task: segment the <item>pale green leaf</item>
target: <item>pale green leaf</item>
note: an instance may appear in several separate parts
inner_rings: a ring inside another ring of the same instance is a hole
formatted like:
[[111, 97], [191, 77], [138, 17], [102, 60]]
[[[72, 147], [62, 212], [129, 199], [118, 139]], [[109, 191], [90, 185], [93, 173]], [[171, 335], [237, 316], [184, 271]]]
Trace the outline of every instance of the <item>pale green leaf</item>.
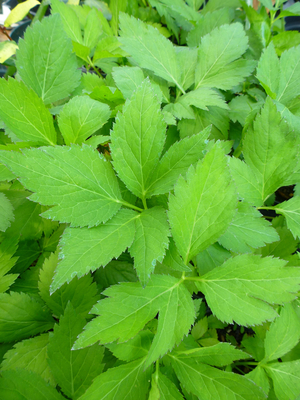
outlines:
[[134, 266], [140, 281], [145, 286], [153, 271], [157, 262], [162, 262], [169, 243], [168, 235], [170, 235], [166, 212], [162, 207], [154, 207], [144, 211], [136, 218], [136, 230], [135, 237], [129, 251], [134, 260]]
[[100, 35], [102, 34], [103, 30], [102, 31], [101, 21], [98, 15], [100, 15], [99, 14], [94, 7], [87, 15], [84, 27], [84, 40], [83, 44], [89, 48], [89, 49], [93, 49], [97, 44], [99, 40]]
[[260, 58], [257, 68], [257, 79], [258, 79], [268, 95], [274, 99], [275, 99], [278, 92], [279, 88], [278, 89], [280, 78], [280, 62], [276, 54], [275, 49], [273, 42], [271, 42], [267, 48], [265, 48]]
[[135, 90], [141, 85], [145, 78], [142, 69], [138, 67], [132, 67], [125, 66], [121, 67], [117, 67], [113, 68], [112, 76], [117, 86], [122, 93], [125, 99], [130, 98]]
[[253, 325], [260, 324], [265, 321], [274, 319], [277, 315], [272, 305], [292, 301], [295, 297], [295, 293], [299, 290], [300, 276], [300, 271], [296, 268], [291, 268], [285, 267], [286, 261], [270, 257], [262, 258], [259, 256], [251, 254], [244, 254], [228, 259], [222, 266], [217, 267], [200, 278], [200, 282], [197, 285], [198, 289], [204, 293], [207, 302], [213, 313], [221, 320], [230, 323], [234, 321], [241, 325]]
[[[151, 390], [149, 396], [149, 400], [183, 400], [184, 398], [177, 388], [175, 384], [163, 374], [159, 371], [157, 372], [159, 373], [154, 373], [152, 377], [152, 384]], [[157, 396], [156, 397], [152, 394], [155, 387], [156, 389]]]
[[171, 276], [159, 275], [152, 275], [151, 279], [146, 287], [142, 288], [139, 283], [124, 283], [110, 287], [104, 293], [108, 298], [100, 301], [93, 308], [91, 312], [99, 316], [89, 323], [75, 344], [74, 348], [79, 348], [90, 345], [99, 340], [102, 343], [108, 343], [117, 340], [120, 342], [125, 342], [132, 338], [143, 328], [145, 324], [156, 316], [159, 311], [158, 327], [156, 335], [149, 352], [147, 362], [148, 365], [162, 355], [173, 348], [176, 343], [179, 344], [184, 334], [187, 334], [194, 321], [195, 315], [194, 306], [188, 291], [183, 285], [179, 285], [179, 280]]
[[141, 330], [135, 337], [131, 339], [126, 342], [117, 344], [118, 343], [113, 343], [105, 345], [114, 355], [116, 357], [121, 360], [129, 362], [147, 356], [153, 339], [154, 334], [148, 330]]
[[92, 226], [108, 220], [120, 209], [122, 201], [119, 186], [111, 165], [104, 157], [87, 145], [80, 146], [73, 145], [69, 146], [45, 147], [37, 149], [24, 150], [23, 154], [15, 152], [0, 151], [1, 161], [6, 165], [19, 177], [22, 184], [31, 191], [35, 192], [29, 199], [45, 205], [55, 205], [43, 214], [44, 217], [63, 222], [70, 222], [72, 226]]
[[195, 71], [197, 64], [197, 55], [198, 57], [197, 49], [191, 49], [187, 47], [183, 46], [176, 47], [177, 60], [179, 67], [181, 70], [181, 78], [182, 86], [185, 90], [189, 88], [194, 82]]
[[36, 373], [28, 371], [24, 369], [19, 369], [15, 370], [9, 370], [1, 372], [0, 385], [1, 400], [64, 400], [65, 398], [54, 388], [48, 384], [41, 376]]
[[4, 62], [15, 54], [18, 47], [16, 43], [13, 41], [4, 41], [0, 43], [0, 63], [4, 63]]
[[220, 9], [224, 7], [227, 7], [235, 9], [239, 8], [241, 6], [240, 1], [241, 0], [224, 0], [221, 2], [218, 0], [208, 0], [210, 1], [206, 3], [202, 13], [207, 14], [208, 12], [212, 12], [216, 10]]
[[101, 362], [104, 352], [104, 348], [96, 344], [85, 349], [75, 350], [71, 350], [72, 346], [78, 335], [82, 330], [86, 322], [85, 318], [79, 316], [74, 310], [70, 302], [66, 307], [64, 315], [60, 318], [59, 325], [55, 325], [53, 334], [50, 336], [47, 354], [48, 354], [48, 362], [52, 373], [56, 381], [62, 390], [64, 394], [73, 399], [78, 399], [86, 390], [91, 384], [94, 378], [102, 372], [103, 366]]
[[190, 393], [194, 394], [203, 400], [209, 400], [213, 399], [220, 400], [226, 399], [241, 400], [265, 399], [265, 396], [261, 389], [252, 382], [243, 376], [229, 372], [222, 371], [210, 366], [195, 361], [187, 356], [183, 357], [170, 356], [172, 365], [183, 387]]
[[113, 160], [113, 164], [119, 176], [129, 189], [137, 196], [144, 199], [146, 195], [146, 190], [154, 169], [158, 163], [159, 157], [163, 149], [165, 138], [165, 132], [166, 126], [160, 109], [159, 104], [153, 95], [150, 82], [146, 79], [123, 108], [123, 114], [117, 116], [111, 136], [111, 151]]
[[23, 2], [16, 5], [11, 11], [5, 21], [4, 24], [5, 27], [8, 27], [24, 19], [30, 10], [32, 8], [40, 4], [40, 2], [36, 0], [28, 0]]
[[8, 81], [1, 79], [0, 82], [0, 116], [5, 124], [13, 133], [17, 137], [19, 141], [32, 141], [39, 145], [54, 145], [56, 142], [56, 132], [53, 125], [52, 117], [49, 111], [45, 106], [43, 102], [34, 91], [28, 89], [24, 83], [15, 79], [9, 78]]
[[254, 62], [247, 60], [239, 59], [248, 48], [248, 39], [241, 23], [235, 23], [230, 25], [226, 25], [216, 28], [202, 39], [198, 52], [198, 61], [195, 73], [195, 88], [204, 87], [214, 87], [225, 90], [230, 89], [239, 83], [243, 81], [245, 77], [251, 73], [255, 66]]
[[15, 344], [12, 349], [5, 353], [4, 359], [1, 365], [1, 370], [4, 371], [9, 370], [13, 370], [19, 368], [25, 369], [29, 371], [33, 371], [39, 375], [53, 386], [56, 386], [54, 379], [50, 371], [47, 361], [47, 348], [49, 341], [49, 335], [50, 334], [46, 333], [33, 338], [24, 340]]
[[70, 6], [59, 0], [51, 0], [51, 6], [52, 14], [59, 13], [63, 23], [64, 29], [70, 39], [75, 42], [82, 44], [83, 42], [81, 30], [80, 23], [75, 11]]
[[82, 228], [67, 228], [64, 233], [60, 242], [61, 251], [59, 255], [60, 261], [57, 267], [51, 288], [51, 292], [53, 292], [66, 282], [70, 282], [75, 276], [81, 277], [90, 271], [93, 271], [101, 266], [105, 266], [112, 258], [116, 258], [131, 245], [135, 234], [135, 220], [140, 216], [135, 211], [122, 209], [111, 219], [106, 224], [91, 228], [86, 227]]
[[24, 293], [10, 292], [10, 294], [4, 293], [0, 294], [0, 342], [9, 342], [26, 338], [53, 328], [54, 321], [49, 310], [43, 303], [35, 299]]
[[167, 193], [174, 188], [173, 187], [180, 175], [184, 175], [187, 171], [189, 167], [203, 157], [207, 146], [207, 140], [210, 133], [210, 127], [208, 127], [197, 134], [174, 143], [163, 156], [159, 162], [157, 167], [153, 172], [147, 190], [147, 196]]
[[15, 253], [18, 246], [18, 238], [17, 234], [12, 236], [8, 236], [1, 242], [0, 247], [0, 293], [5, 293], [18, 277], [18, 274], [7, 274], [13, 267], [17, 261], [17, 257], [12, 257]]
[[275, 206], [276, 213], [284, 215], [284, 216], [286, 220], [287, 226], [290, 230], [295, 238], [300, 236], [300, 196], [296, 196], [291, 199]]
[[94, 100], [87, 96], [76, 96], [71, 99], [63, 108], [58, 117], [58, 124], [66, 145], [73, 143], [81, 144], [90, 136], [103, 126], [109, 118], [111, 113], [108, 105]]
[[300, 392], [300, 360], [295, 360], [295, 361], [280, 363], [272, 363], [264, 366], [267, 373], [272, 380], [276, 396], [277, 396], [278, 400], [297, 400]]
[[176, 271], [184, 272], [188, 272], [192, 271], [190, 267], [185, 265], [182, 259], [179, 254], [176, 246], [172, 238], [170, 238], [169, 247], [167, 251], [166, 250], [166, 255], [163, 260], [162, 265], [168, 268], [170, 268]]
[[188, 46], [192, 47], [196, 47], [200, 45], [202, 37], [208, 34], [216, 28], [226, 24], [230, 24], [234, 17], [234, 10], [228, 7], [215, 10], [216, 11], [206, 13], [205, 17], [201, 18], [196, 24], [194, 28], [188, 33], [187, 40]]
[[13, 211], [14, 209], [11, 203], [4, 194], [0, 192], [0, 231], [1, 231], [5, 232], [8, 227], [11, 226], [11, 223], [14, 219], [14, 213]]
[[56, 253], [52, 253], [49, 258], [44, 261], [43, 266], [40, 270], [39, 275], [39, 281], [38, 283], [39, 293], [41, 297], [54, 314], [58, 317], [63, 314], [67, 304], [71, 303], [76, 313], [81, 316], [87, 316], [90, 310], [97, 300], [97, 291], [96, 284], [92, 282], [92, 277], [88, 274], [79, 279], [77, 277], [73, 278], [69, 284], [65, 283], [55, 292], [50, 295], [50, 287], [58, 261], [58, 250]]
[[253, 248], [263, 247], [267, 243], [271, 243], [279, 240], [279, 236], [276, 231], [268, 221], [263, 218], [260, 212], [246, 203], [240, 202], [238, 205], [238, 211], [224, 235], [221, 236], [218, 241], [223, 246], [229, 250], [236, 253], [243, 253], [252, 252]]
[[270, 388], [270, 381], [265, 371], [262, 367], [258, 365], [255, 369], [253, 369], [250, 373], [246, 375], [247, 378], [251, 380], [258, 385], [258, 386], [262, 388], [266, 395], [268, 395]]
[[140, 67], [149, 69], [162, 78], [177, 85], [181, 90], [181, 71], [178, 64], [175, 48], [172, 43], [161, 34], [159, 33], [157, 29], [138, 20], [125, 14], [120, 13], [120, 19], [121, 35], [120, 39], [122, 46], [134, 59]]
[[112, 30], [114, 35], [117, 36], [118, 32], [119, 20], [119, 16], [120, 12], [125, 12], [126, 10], [127, 4], [127, 0], [111, 0], [109, 4], [110, 6], [110, 10], [112, 14], [111, 25]]
[[300, 338], [300, 319], [295, 310], [292, 304], [287, 303], [281, 309], [280, 316], [275, 319], [272, 323], [269, 329], [266, 334], [265, 343], [265, 355], [264, 362], [275, 360], [283, 356], [293, 348], [298, 342]]
[[109, 369], [104, 373], [95, 378], [92, 384], [87, 390], [84, 395], [80, 397], [80, 400], [112, 400], [116, 399], [129, 400], [146, 400], [149, 388], [149, 384], [151, 376], [151, 369], [145, 369], [144, 362], [143, 358], [117, 367]]
[[217, 240], [226, 230], [234, 215], [237, 203], [235, 189], [228, 170], [226, 158], [222, 149], [216, 145], [205, 155], [204, 161], [199, 161], [195, 167], [191, 166], [187, 173], [186, 180], [180, 176], [174, 190], [174, 195], [170, 194], [169, 203], [169, 220], [173, 236], [179, 252], [183, 258], [185, 265], [195, 256]]
[[72, 52], [72, 43], [65, 33], [63, 25], [58, 15], [54, 15], [35, 23], [32, 28], [27, 29], [25, 35], [24, 40], [19, 41], [19, 48], [17, 51], [17, 56], [16, 64], [20, 77], [27, 86], [33, 89], [46, 104], [52, 103], [69, 96], [80, 83], [80, 71], [78, 68], [75, 55]]

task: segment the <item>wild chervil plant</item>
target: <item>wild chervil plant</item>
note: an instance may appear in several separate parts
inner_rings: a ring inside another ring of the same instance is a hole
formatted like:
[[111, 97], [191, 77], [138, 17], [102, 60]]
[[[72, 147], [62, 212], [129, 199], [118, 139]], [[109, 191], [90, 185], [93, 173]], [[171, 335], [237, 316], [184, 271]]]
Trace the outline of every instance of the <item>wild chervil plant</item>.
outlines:
[[[148, 6], [137, 0], [80, 5], [71, 5], [52, 0], [52, 15], [30, 27], [18, 45], [15, 61], [16, 77], [0, 80], [0, 115], [2, 122], [0, 154], [1, 165], [0, 308], [1, 399], [49, 400], [68, 399], [92, 400], [225, 399], [300, 399], [300, 311], [299, 304], [300, 262], [297, 251], [300, 234], [300, 166], [299, 162], [300, 128], [300, 33], [285, 32], [283, 16], [300, 15], [298, 4], [283, 11], [283, 1], [263, 0], [258, 12], [244, 2], [211, 0], [202, 8], [202, 0], [150, 0]], [[288, 185], [285, 202], [278, 194]], [[105, 17], [112, 12], [110, 23]]]

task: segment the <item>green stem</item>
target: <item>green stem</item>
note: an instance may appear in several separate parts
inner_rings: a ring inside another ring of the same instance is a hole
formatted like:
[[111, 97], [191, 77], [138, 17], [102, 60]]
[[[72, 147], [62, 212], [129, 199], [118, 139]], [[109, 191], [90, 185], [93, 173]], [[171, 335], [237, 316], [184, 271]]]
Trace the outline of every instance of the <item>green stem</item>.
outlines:
[[143, 196], [142, 200], [145, 211], [146, 210], [148, 209], [146, 201], [146, 200]]
[[125, 201], [120, 201], [120, 203], [127, 207], [135, 210], [141, 212], [145, 211], [144, 210], [129, 203]]
[[87, 57], [87, 59], [91, 66], [98, 76], [102, 79], [102, 76], [92, 61], [90, 57]]
[[41, 21], [45, 14], [47, 10], [49, 5], [48, 0], [42, 0], [38, 9], [33, 19], [32, 20], [31, 25], [32, 25], [37, 21]]
[[265, 206], [261, 207], [257, 207], [257, 210], [275, 210], [277, 209], [273, 206]]

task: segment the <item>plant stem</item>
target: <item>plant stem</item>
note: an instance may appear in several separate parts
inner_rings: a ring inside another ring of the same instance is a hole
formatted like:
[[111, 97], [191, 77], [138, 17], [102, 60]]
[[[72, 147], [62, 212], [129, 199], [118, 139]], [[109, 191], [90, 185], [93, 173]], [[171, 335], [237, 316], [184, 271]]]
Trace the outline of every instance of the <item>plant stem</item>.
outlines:
[[146, 200], [143, 196], [142, 200], [145, 211], [146, 210], [148, 209], [146, 201]]
[[32, 25], [37, 21], [41, 21], [45, 14], [47, 10], [49, 5], [48, 0], [42, 0], [38, 9], [33, 19], [32, 20], [31, 25]]
[[87, 57], [88, 61], [93, 69], [100, 78], [102, 79], [102, 76], [99, 72], [96, 67], [93, 63], [90, 57]]
[[135, 210], [140, 212], [144, 211], [144, 210], [127, 202], [125, 201], [120, 201], [120, 203], [127, 207]]

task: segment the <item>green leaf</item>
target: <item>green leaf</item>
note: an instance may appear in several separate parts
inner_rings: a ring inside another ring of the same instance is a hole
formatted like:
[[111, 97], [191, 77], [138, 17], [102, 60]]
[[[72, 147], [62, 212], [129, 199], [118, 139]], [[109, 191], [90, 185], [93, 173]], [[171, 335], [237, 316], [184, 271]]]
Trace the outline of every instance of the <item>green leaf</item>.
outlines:
[[63, 314], [67, 304], [70, 302], [76, 313], [81, 316], [87, 316], [90, 310], [97, 300], [97, 291], [95, 283], [93, 283], [90, 274], [88, 274], [79, 279], [77, 277], [73, 278], [69, 284], [65, 283], [55, 292], [50, 295], [50, 287], [58, 261], [58, 250], [56, 253], [52, 253], [49, 258], [44, 261], [41, 271], [40, 269], [38, 286], [40, 295], [52, 312], [58, 317]]
[[50, 371], [47, 361], [47, 348], [49, 341], [49, 335], [50, 334], [46, 333], [33, 338], [24, 340], [15, 344], [12, 349], [5, 353], [4, 359], [1, 365], [1, 371], [14, 370], [20, 368], [30, 371], [34, 372], [39, 375], [53, 386], [57, 386]]
[[200, 252], [197, 256], [197, 267], [200, 274], [201, 275], [205, 274], [205, 273], [210, 271], [216, 267], [222, 265], [227, 259], [231, 257], [231, 253], [227, 250], [225, 249], [217, 243], [215, 243], [202, 252]]
[[234, 24], [226, 25], [216, 28], [202, 39], [198, 52], [198, 61], [195, 73], [195, 88], [204, 87], [214, 87], [225, 90], [231, 89], [236, 85], [241, 82], [251, 73], [255, 66], [255, 62], [247, 60], [239, 59], [248, 48], [248, 39], [241, 23], [234, 23]]
[[[227, 166], [226, 158], [222, 149], [215, 145], [206, 155], [203, 161], [199, 161], [195, 167], [191, 166], [187, 173], [186, 180], [180, 176], [174, 190], [174, 195], [170, 193], [169, 202], [169, 220], [173, 236], [179, 252], [183, 258], [185, 265], [195, 256], [217, 240], [226, 230], [235, 213], [236, 203], [236, 196], [235, 191]], [[187, 206], [182, 207], [183, 203]]]
[[293, 305], [288, 303], [284, 305], [281, 309], [280, 316], [275, 319], [272, 323], [269, 329], [266, 334], [265, 343], [265, 357], [263, 362], [267, 362], [278, 359], [283, 356], [293, 348], [298, 342], [300, 338], [300, 318], [296, 313]]
[[81, 144], [90, 136], [103, 126], [109, 118], [111, 113], [108, 105], [96, 101], [87, 96], [76, 96], [71, 99], [63, 108], [58, 117], [58, 124], [66, 145], [73, 143]]
[[51, 0], [51, 6], [52, 14], [56, 14], [56, 13], [60, 14], [61, 19], [64, 27], [65, 32], [72, 41], [82, 44], [83, 42], [80, 24], [76, 13], [70, 6], [59, 0]]
[[32, 8], [40, 4], [39, 1], [35, 0], [28, 0], [16, 5], [10, 12], [8, 16], [5, 20], [4, 25], [6, 27], [8, 27], [18, 22], [23, 20], [29, 12], [31, 8]]
[[115, 343], [107, 344], [106, 346], [114, 355], [116, 357], [121, 360], [129, 362], [147, 356], [153, 339], [153, 333], [148, 330], [142, 330], [133, 338], [124, 343], [118, 343], [120, 344]]
[[275, 392], [278, 400], [297, 400], [300, 392], [300, 360], [295, 360], [295, 361], [280, 363], [272, 363], [264, 366], [267, 373], [272, 380]]
[[17, 278], [19, 274], [7, 274], [13, 267], [17, 260], [17, 257], [11, 257], [15, 254], [18, 244], [18, 236], [9, 236], [4, 239], [0, 245], [0, 293], [4, 293], [14, 282]]
[[46, 104], [52, 103], [69, 96], [80, 83], [80, 71], [77, 66], [76, 58], [72, 51], [72, 43], [65, 33], [63, 25], [58, 15], [54, 15], [47, 18], [42, 19], [42, 22], [37, 21], [33, 26], [26, 30], [24, 40], [20, 40], [16, 58], [17, 56], [16, 64], [20, 77], [27, 86], [33, 89], [44, 102]]
[[157, 29], [138, 20], [125, 14], [120, 13], [120, 20], [121, 35], [120, 40], [125, 51], [130, 54], [141, 68], [149, 69], [155, 73], [158, 76], [176, 85], [184, 92], [183, 88], [181, 86], [181, 72], [178, 63], [175, 49], [172, 43], [161, 34], [159, 33]]
[[118, 33], [119, 17], [120, 12], [125, 12], [127, 5], [127, 0], [111, 0], [109, 4], [110, 4], [110, 10], [112, 14], [111, 25], [112, 30], [114, 35], [117, 36]]
[[170, 238], [169, 247], [167, 251], [166, 250], [166, 255], [163, 260], [162, 265], [168, 268], [170, 268], [176, 271], [185, 272], [191, 272], [191, 268], [190, 267], [185, 265], [179, 254], [176, 246], [172, 238]]
[[255, 383], [260, 387], [262, 388], [266, 395], [268, 395], [270, 388], [270, 381], [264, 369], [259, 365], [254, 369], [251, 372], [245, 376], [251, 380]]
[[259, 211], [252, 207], [248, 204], [241, 201], [238, 205], [238, 212], [233, 219], [226, 232], [218, 240], [220, 244], [229, 250], [236, 253], [243, 253], [252, 252], [253, 248], [263, 247], [267, 243], [271, 243], [279, 240], [279, 236], [276, 231], [268, 221], [263, 218]]
[[24, 293], [10, 292], [10, 294], [4, 293], [0, 294], [0, 342], [9, 342], [26, 338], [53, 328], [54, 321], [49, 311], [42, 303], [35, 299]]
[[149, 388], [149, 384], [151, 376], [151, 369], [144, 369], [144, 358], [113, 368], [109, 369], [104, 373], [95, 378], [92, 384], [87, 390], [80, 400], [112, 400], [116, 399], [129, 400], [146, 400]]
[[90, 271], [93, 271], [101, 266], [105, 266], [112, 258], [116, 258], [132, 244], [135, 233], [135, 220], [140, 216], [135, 211], [122, 209], [111, 219], [106, 224], [91, 228], [66, 228], [64, 233], [60, 242], [61, 250], [59, 255], [60, 261], [57, 267], [51, 288], [51, 292], [53, 292], [66, 282], [70, 282], [75, 276], [81, 277]]
[[293, 235], [296, 240], [296, 236], [300, 237], [300, 196], [296, 196], [291, 199], [282, 203], [281, 203], [274, 207], [276, 211], [276, 213], [284, 215], [286, 219], [287, 227], [289, 228]]
[[93, 8], [88, 14], [86, 18], [86, 20], [84, 28], [84, 40], [83, 44], [89, 48], [89, 49], [93, 49], [97, 44], [99, 40], [99, 38], [103, 31], [102, 29], [101, 22], [99, 15], [95, 8]]
[[73, 351], [71, 348], [78, 335], [82, 330], [86, 322], [85, 318], [79, 316], [74, 310], [70, 302], [66, 307], [64, 315], [60, 318], [59, 325], [55, 325], [53, 334], [50, 336], [48, 350], [48, 362], [52, 373], [56, 381], [62, 390], [64, 394], [73, 399], [77, 399], [84, 394], [87, 388], [91, 385], [93, 380], [102, 372], [103, 366], [101, 362], [104, 352], [104, 348], [96, 344], [88, 348]]
[[99, 340], [102, 343], [108, 343], [117, 340], [120, 342], [124, 342], [132, 338], [143, 328], [145, 324], [156, 316], [159, 311], [158, 327], [156, 335], [149, 352], [146, 366], [171, 349], [182, 340], [183, 335], [187, 333], [194, 321], [195, 315], [194, 306], [188, 291], [183, 285], [180, 285], [178, 279], [170, 276], [160, 275], [152, 275], [151, 279], [146, 287], [142, 288], [139, 283], [123, 283], [107, 289], [104, 293], [108, 298], [101, 301], [94, 306], [91, 312], [100, 316], [96, 318], [87, 325], [84, 332], [80, 335], [74, 347], [76, 349], [92, 344]]
[[11, 226], [11, 223], [14, 219], [14, 211], [13, 213], [14, 208], [10, 202], [4, 194], [0, 192], [0, 231], [6, 232], [4, 231]]
[[113, 68], [112, 76], [118, 88], [122, 93], [125, 99], [130, 98], [135, 90], [141, 85], [145, 78], [144, 74], [142, 69], [138, 67], [132, 67], [124, 66], [122, 67], [117, 67]]
[[154, 207], [144, 211], [136, 219], [136, 233], [132, 244], [129, 250], [131, 255], [134, 259], [134, 266], [140, 281], [145, 286], [153, 271], [157, 262], [162, 262], [169, 242], [168, 236], [170, 235], [166, 212], [162, 207]]
[[279, 61], [276, 54], [274, 44], [271, 42], [260, 58], [257, 71], [257, 77], [266, 91], [272, 98], [285, 105], [298, 96], [300, 92], [298, 83], [300, 78], [300, 64], [299, 60], [300, 54], [300, 46], [294, 47], [283, 52]]
[[190, 393], [192, 393], [204, 400], [217, 399], [247, 400], [260, 399], [266, 399], [261, 389], [252, 382], [243, 376], [229, 372], [222, 371], [205, 364], [199, 363], [187, 356], [183, 357], [170, 356], [171, 358], [171, 363], [182, 386]]
[[300, 273], [297, 268], [283, 268], [286, 263], [286, 261], [270, 257], [262, 258], [256, 255], [250, 254], [244, 254], [228, 259], [222, 266], [217, 267], [200, 278], [201, 281], [197, 284], [198, 289], [204, 293], [209, 306], [214, 314], [221, 320], [230, 323], [234, 321], [241, 325], [255, 325], [260, 324], [265, 321], [274, 319], [277, 315], [272, 305], [292, 301], [295, 297], [300, 281]]
[[[149, 400], [170, 400], [168, 399], [177, 400], [183, 400], [184, 398], [177, 388], [174, 383], [170, 380], [163, 374], [159, 371], [157, 372], [159, 373], [154, 373], [152, 377], [151, 389], [149, 397]], [[156, 388], [156, 396], [152, 393]]]
[[189, 88], [193, 85], [194, 81], [195, 70], [197, 65], [197, 60], [198, 54], [197, 49], [192, 49], [183, 46], [179, 47], [180, 46], [176, 47], [177, 61], [179, 65], [181, 72], [181, 76], [182, 86], [185, 90]]
[[163, 149], [165, 138], [165, 132], [166, 126], [158, 103], [153, 94], [149, 80], [147, 78], [124, 106], [122, 115], [118, 114], [111, 136], [111, 151], [113, 160], [113, 164], [119, 176], [130, 190], [140, 198], [145, 199], [146, 195], [146, 190], [154, 169], [158, 163], [159, 157]]
[[24, 369], [19, 369], [15, 370], [10, 370], [1, 372], [2, 377], [0, 379], [0, 388], [1, 396], [2, 400], [64, 400], [64, 397], [45, 381], [41, 376], [36, 373], [28, 371]]
[[117, 180], [110, 164], [104, 157], [87, 145], [80, 146], [73, 145], [69, 146], [45, 147], [37, 149], [24, 150], [22, 154], [15, 152], [0, 151], [1, 161], [5, 164], [19, 177], [22, 184], [28, 189], [36, 193], [29, 198], [44, 205], [55, 205], [41, 215], [62, 222], [70, 222], [72, 226], [92, 226], [108, 220], [120, 209], [122, 201]]
[[110, 286], [115, 285], [121, 282], [134, 282], [138, 281], [138, 279], [132, 263], [125, 261], [121, 261], [113, 260], [103, 268], [99, 268], [94, 272], [93, 277], [97, 284], [99, 289], [101, 292], [106, 288]]
[[173, 187], [180, 175], [184, 175], [190, 166], [195, 163], [204, 156], [204, 153], [207, 146], [207, 140], [210, 133], [210, 127], [208, 127], [197, 134], [174, 143], [163, 156], [159, 162], [157, 167], [153, 172], [147, 190], [147, 196], [167, 193], [174, 188]]
[[8, 80], [0, 79], [0, 117], [8, 128], [12, 130], [13, 134], [21, 141], [32, 141], [39, 145], [54, 145], [56, 142], [56, 132], [53, 125], [52, 117], [49, 111], [45, 106], [43, 102], [34, 91], [28, 89], [23, 82], [10, 78]]

